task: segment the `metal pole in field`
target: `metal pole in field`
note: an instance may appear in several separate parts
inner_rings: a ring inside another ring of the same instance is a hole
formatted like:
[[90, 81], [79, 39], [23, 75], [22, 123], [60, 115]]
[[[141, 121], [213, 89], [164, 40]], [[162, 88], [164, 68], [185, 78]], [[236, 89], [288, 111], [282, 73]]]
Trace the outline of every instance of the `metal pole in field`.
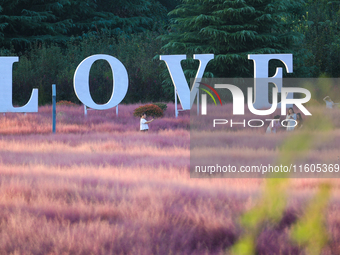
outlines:
[[197, 102], [197, 114], [199, 117], [199, 88], [197, 91], [197, 98], [196, 96]]
[[176, 119], [178, 117], [178, 113], [177, 98], [177, 91], [176, 86], [174, 90], [175, 98], [175, 115]]
[[55, 133], [56, 133], [56, 86], [54, 83], [52, 86], [52, 132]]
[[116, 110], [116, 116], [118, 116], [118, 105], [117, 103]]

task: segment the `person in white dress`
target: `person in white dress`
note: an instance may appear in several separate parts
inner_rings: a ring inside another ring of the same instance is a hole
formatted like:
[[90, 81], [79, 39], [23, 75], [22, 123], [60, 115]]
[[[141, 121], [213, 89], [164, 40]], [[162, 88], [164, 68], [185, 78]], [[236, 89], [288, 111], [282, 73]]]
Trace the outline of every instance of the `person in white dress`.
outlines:
[[323, 100], [325, 101], [326, 105], [327, 108], [332, 109], [335, 105], [339, 105], [339, 103], [334, 103], [329, 96], [326, 96]]
[[152, 122], [155, 119], [152, 119], [149, 121], [146, 120], [146, 113], [143, 113], [140, 120], [140, 131], [148, 131], [149, 129], [148, 124]]
[[280, 115], [277, 115], [274, 117], [274, 121], [269, 123], [269, 124], [266, 130], [266, 133], [277, 133], [277, 132], [280, 128], [281, 127], [280, 120]]
[[288, 111], [288, 113], [286, 117], [287, 125], [287, 129], [285, 130], [289, 131], [293, 131], [295, 127], [296, 123], [296, 118], [297, 118], [295, 113], [294, 112], [293, 108], [289, 108]]

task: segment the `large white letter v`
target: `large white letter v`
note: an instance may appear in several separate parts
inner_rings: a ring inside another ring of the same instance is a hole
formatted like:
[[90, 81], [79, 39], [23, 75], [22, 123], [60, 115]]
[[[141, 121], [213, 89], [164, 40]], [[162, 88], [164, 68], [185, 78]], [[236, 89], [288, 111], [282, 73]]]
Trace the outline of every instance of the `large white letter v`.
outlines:
[[198, 79], [202, 79], [204, 71], [209, 61], [214, 58], [214, 54], [198, 54], [193, 56], [193, 58], [199, 60], [200, 64], [196, 75], [194, 83], [190, 92], [181, 64], [182, 60], [186, 59], [186, 55], [161, 55], [159, 59], [165, 61], [175, 88], [176, 88], [181, 105], [184, 110], [188, 110], [191, 109], [193, 102], [196, 97], [199, 85], [196, 81]]

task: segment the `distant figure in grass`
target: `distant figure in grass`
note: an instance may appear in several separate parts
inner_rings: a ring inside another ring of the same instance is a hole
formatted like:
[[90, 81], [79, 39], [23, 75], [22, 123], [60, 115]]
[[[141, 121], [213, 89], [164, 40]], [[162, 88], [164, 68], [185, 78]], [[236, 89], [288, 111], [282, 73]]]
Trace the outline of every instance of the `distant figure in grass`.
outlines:
[[297, 116], [296, 120], [297, 124], [295, 128], [298, 129], [302, 128], [303, 124], [303, 120], [301, 114], [302, 113], [297, 113], [296, 116]]
[[286, 117], [287, 125], [287, 129], [285, 130], [289, 131], [293, 131], [295, 127], [296, 122], [296, 118], [297, 118], [295, 113], [294, 112], [293, 108], [292, 107], [288, 109], [288, 113]]
[[274, 120], [269, 124], [266, 130], [266, 133], [277, 133], [277, 132], [280, 128], [281, 127], [280, 120], [280, 115], [276, 115], [275, 117], [274, 115]]
[[326, 105], [327, 108], [332, 109], [335, 105], [339, 105], [339, 103], [334, 103], [329, 96], [326, 96], [323, 100], [325, 101]]
[[146, 113], [142, 113], [142, 115], [140, 121], [140, 131], [143, 131], [144, 132], [149, 130], [148, 124], [152, 122], [155, 119], [152, 119], [149, 121], [146, 120]]

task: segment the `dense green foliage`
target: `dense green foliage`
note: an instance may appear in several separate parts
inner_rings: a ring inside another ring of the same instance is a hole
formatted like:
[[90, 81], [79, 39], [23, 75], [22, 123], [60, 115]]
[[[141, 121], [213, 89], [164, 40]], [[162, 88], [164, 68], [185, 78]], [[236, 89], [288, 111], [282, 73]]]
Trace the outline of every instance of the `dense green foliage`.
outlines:
[[216, 0], [212, 1], [202, 0], [183, 0], [183, 4], [169, 14], [174, 17], [171, 21], [169, 34], [162, 36], [162, 39], [168, 41], [164, 48], [172, 52], [190, 54], [215, 53], [215, 59], [210, 64], [208, 70], [213, 73], [215, 77], [227, 77], [234, 76], [250, 77], [252, 73], [252, 62], [247, 59], [247, 54], [269, 54], [290, 52], [296, 40], [301, 39], [301, 34], [289, 29], [295, 19], [297, 13], [301, 13], [303, 5], [303, 1], [292, 1], [262, 0], [242, 1], [238, 0], [232, 1]]
[[82, 36], [83, 34], [104, 32], [113, 35], [118, 35], [124, 32], [130, 33], [135, 32], [140, 32], [146, 29], [150, 30], [155, 28], [166, 14], [166, 9], [158, 2], [154, 0], [131, 0], [127, 2], [123, 0], [114, 1], [102, 0], [48, 0], [44, 1], [38, 0], [9, 0], [0, 2], [0, 42], [8, 48], [11, 43], [17, 51], [26, 49], [33, 42], [51, 42], [61, 44], [65, 44], [70, 38], [70, 36]]
[[180, 4], [181, 2], [181, 0], [158, 0], [158, 2], [160, 2], [163, 6], [167, 8], [168, 11], [170, 11], [176, 8], [176, 6]]
[[155, 102], [157, 103], [152, 103], [162, 109], [163, 112], [166, 111], [167, 107], [167, 104], [165, 103]]
[[316, 78], [322, 74], [332, 77], [340, 77], [340, 1], [317, 0], [308, 0], [307, 11], [305, 18], [307, 24], [308, 25], [301, 29], [305, 35], [305, 39], [300, 47], [308, 53], [308, 57], [304, 64], [311, 67], [309, 75]]

